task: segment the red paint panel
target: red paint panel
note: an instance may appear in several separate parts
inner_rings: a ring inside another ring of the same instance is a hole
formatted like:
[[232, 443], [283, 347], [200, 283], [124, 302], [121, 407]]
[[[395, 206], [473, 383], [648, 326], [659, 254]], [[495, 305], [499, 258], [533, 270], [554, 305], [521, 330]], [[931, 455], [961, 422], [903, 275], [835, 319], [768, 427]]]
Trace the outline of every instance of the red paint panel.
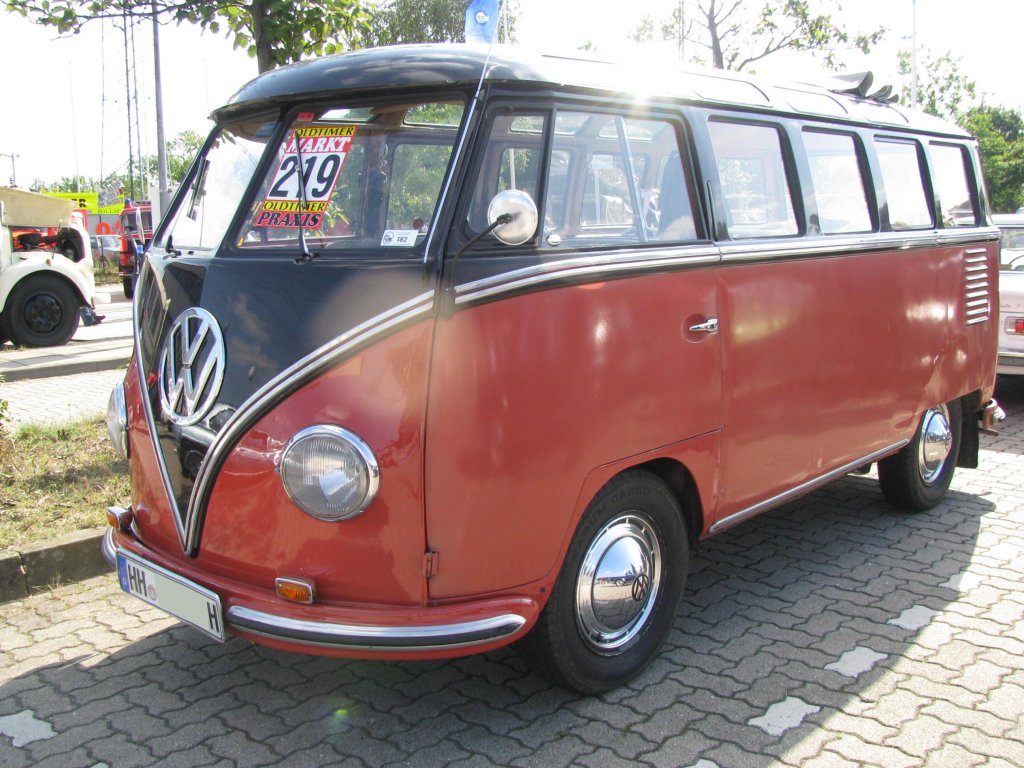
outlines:
[[964, 328], [963, 249], [946, 247], [822, 259], [731, 266], [722, 269], [722, 328], [725, 411], [721, 515], [736, 512], [912, 435], [920, 412], [930, 405], [956, 398], [982, 385], [990, 366], [979, 345], [987, 331]]
[[[217, 576], [272, 591], [276, 576], [314, 579], [320, 601], [421, 606], [425, 598], [423, 570], [422, 431], [432, 323], [424, 323], [388, 337], [291, 395], [247, 433], [228, 457], [217, 479], [209, 502], [198, 559], [186, 560], [174, 532], [161, 486], [156, 488], [152, 445], [144, 443], [136, 460], [150, 484], [141, 495], [149, 509], [141, 518], [143, 540], [166, 555]], [[362, 515], [352, 520], [329, 523], [310, 518], [290, 501], [274, 468], [282, 450], [295, 433], [315, 424], [337, 424], [358, 433], [374, 450], [381, 468], [381, 486], [376, 500]], [[173, 548], [167, 532], [174, 534]]]
[[439, 570], [429, 583], [432, 599], [498, 591], [539, 580], [558, 566], [559, 555], [573, 528], [583, 483], [593, 469], [719, 428], [720, 367], [718, 338], [713, 334], [687, 334], [690, 325], [716, 315], [715, 269], [701, 269], [535, 292], [466, 309], [438, 321], [427, 424], [427, 535], [430, 548], [439, 552]]

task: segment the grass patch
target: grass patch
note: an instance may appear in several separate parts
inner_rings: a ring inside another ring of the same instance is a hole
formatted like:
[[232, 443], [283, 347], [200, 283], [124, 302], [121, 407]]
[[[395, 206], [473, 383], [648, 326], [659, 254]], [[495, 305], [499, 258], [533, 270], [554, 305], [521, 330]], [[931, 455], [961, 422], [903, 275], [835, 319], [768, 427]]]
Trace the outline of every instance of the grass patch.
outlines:
[[5, 432], [0, 420], [0, 550], [37, 542], [78, 530], [104, 525], [106, 506], [126, 503], [130, 495], [128, 464], [117, 457], [110, 442], [103, 418], [59, 426], [24, 426], [12, 435]]

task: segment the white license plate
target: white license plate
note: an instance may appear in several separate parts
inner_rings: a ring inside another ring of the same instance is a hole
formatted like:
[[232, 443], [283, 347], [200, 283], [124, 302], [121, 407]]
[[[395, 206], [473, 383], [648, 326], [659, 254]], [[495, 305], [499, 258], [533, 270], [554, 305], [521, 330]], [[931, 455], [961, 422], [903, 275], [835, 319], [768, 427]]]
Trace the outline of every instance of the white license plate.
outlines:
[[168, 613], [219, 640], [224, 641], [223, 614], [219, 596], [215, 593], [161, 567], [123, 551], [117, 551], [117, 568], [121, 588], [126, 592]]

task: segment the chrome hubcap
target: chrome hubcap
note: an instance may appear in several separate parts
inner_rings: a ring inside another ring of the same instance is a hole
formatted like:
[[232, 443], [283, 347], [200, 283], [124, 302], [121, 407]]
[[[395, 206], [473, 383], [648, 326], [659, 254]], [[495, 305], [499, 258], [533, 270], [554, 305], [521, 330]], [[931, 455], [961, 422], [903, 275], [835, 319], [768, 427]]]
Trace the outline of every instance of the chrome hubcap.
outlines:
[[662, 569], [662, 555], [656, 535], [648, 523], [634, 514], [623, 514], [609, 522], [593, 539], [582, 561], [576, 583], [576, 615], [578, 627], [588, 645], [598, 653], [611, 654], [629, 643], [641, 631], [652, 611], [661, 585]]
[[924, 415], [922, 422], [921, 437], [918, 456], [919, 460], [918, 465], [920, 475], [925, 484], [932, 484], [941, 472], [951, 452], [953, 441], [948, 408], [943, 404], [929, 409]]

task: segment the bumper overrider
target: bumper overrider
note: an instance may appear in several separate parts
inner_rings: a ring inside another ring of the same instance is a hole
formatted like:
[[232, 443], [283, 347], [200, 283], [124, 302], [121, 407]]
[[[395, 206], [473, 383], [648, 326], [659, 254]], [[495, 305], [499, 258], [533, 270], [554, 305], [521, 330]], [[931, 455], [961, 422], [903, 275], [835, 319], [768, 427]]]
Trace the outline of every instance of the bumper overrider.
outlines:
[[263, 593], [251, 586], [196, 570], [184, 568], [145, 546], [133, 532], [110, 527], [102, 540], [102, 554], [113, 566], [118, 567], [118, 555], [209, 592], [223, 603], [225, 629], [234, 634], [290, 650], [331, 655], [401, 658], [459, 656], [505, 645], [523, 635], [539, 613], [539, 607], [535, 600], [522, 597], [489, 598], [456, 605], [360, 609], [327, 604], [297, 605]]

